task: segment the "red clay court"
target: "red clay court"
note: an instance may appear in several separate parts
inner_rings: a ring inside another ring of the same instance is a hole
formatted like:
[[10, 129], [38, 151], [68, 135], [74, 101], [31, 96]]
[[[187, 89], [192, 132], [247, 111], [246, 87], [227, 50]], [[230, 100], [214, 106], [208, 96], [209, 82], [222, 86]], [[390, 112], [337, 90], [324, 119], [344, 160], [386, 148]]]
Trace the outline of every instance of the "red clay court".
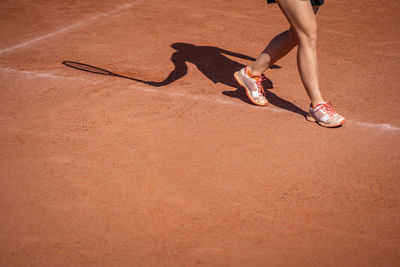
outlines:
[[[232, 72], [250, 63], [273, 37], [289, 26], [276, 5], [267, 5], [265, 0], [245, 2], [212, 0], [194, 1], [116, 0], [112, 1], [2, 0], [0, 4], [0, 174], [0, 266], [400, 266], [400, 36], [400, 1], [366, 1], [328, 0], [321, 10], [318, 49], [321, 86], [324, 96], [349, 120], [342, 128], [326, 129], [304, 119], [309, 103], [298, 74], [295, 50], [267, 71], [268, 107], [250, 105], [243, 90], [233, 81]], [[63, 61], [74, 61], [107, 70], [118, 75], [101, 75], [68, 67]]]

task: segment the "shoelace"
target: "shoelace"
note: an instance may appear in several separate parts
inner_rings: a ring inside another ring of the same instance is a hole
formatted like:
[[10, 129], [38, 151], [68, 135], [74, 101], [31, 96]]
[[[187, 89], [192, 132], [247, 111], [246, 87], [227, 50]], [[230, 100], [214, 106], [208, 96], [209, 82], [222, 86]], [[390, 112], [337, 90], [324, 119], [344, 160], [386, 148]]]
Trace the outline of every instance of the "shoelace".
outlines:
[[254, 77], [258, 78], [258, 81], [256, 80], [257, 89], [259, 93], [265, 96], [265, 92], [263, 87], [262, 84], [263, 81], [267, 80], [267, 79], [264, 74], [263, 74], [259, 76], [255, 75], [251, 76], [251, 78], [256, 78]]
[[322, 103], [318, 104], [315, 108], [318, 108], [316, 107], [321, 106], [320, 109], [324, 109], [326, 114], [327, 113], [330, 116], [336, 115], [337, 113], [337, 111], [333, 108], [331, 103], [325, 102], [327, 103]]

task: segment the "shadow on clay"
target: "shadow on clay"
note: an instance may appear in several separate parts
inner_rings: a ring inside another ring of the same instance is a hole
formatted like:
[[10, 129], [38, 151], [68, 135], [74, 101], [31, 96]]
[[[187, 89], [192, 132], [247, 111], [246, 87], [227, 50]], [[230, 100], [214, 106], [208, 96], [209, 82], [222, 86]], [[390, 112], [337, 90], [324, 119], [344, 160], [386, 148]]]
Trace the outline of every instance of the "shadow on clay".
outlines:
[[[225, 91], [221, 93], [227, 96], [237, 98], [248, 104], [252, 104], [249, 100], [243, 88], [239, 86], [233, 77], [233, 73], [246, 66], [230, 59], [226, 55], [232, 56], [241, 59], [254, 61], [254, 58], [238, 53], [211, 46], [198, 46], [187, 43], [175, 43], [170, 46], [176, 50], [171, 56], [171, 60], [174, 64], [174, 68], [166, 78], [162, 81], [147, 81], [132, 77], [121, 75], [101, 68], [86, 64], [72, 61], [63, 61], [62, 64], [72, 68], [92, 73], [117, 77], [131, 80], [155, 87], [162, 87], [170, 84], [185, 76], [188, 71], [187, 63], [193, 63], [201, 73], [214, 83], [220, 83], [236, 89], [235, 91]], [[302, 116], [307, 116], [306, 112], [290, 102], [281, 98], [267, 89], [273, 89], [273, 84], [271, 80], [267, 78], [263, 83], [269, 103], [280, 108], [296, 113]], [[270, 69], [280, 69], [281, 67], [277, 65], [272, 65]]]

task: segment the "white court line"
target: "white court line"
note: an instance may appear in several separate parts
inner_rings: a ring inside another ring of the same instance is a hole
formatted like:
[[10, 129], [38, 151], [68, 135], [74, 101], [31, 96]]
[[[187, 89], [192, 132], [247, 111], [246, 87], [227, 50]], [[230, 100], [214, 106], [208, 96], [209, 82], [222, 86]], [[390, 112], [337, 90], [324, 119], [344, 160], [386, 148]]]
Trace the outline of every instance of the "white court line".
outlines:
[[[144, 92], [156, 94], [160, 95], [160, 94], [169, 96], [174, 97], [181, 97], [194, 100], [205, 102], [209, 102], [222, 104], [229, 105], [237, 105], [237, 103], [233, 101], [203, 96], [199, 96], [181, 93], [182, 92], [171, 92], [163, 90], [159, 90], [143, 86], [135, 85], [131, 85], [127, 88]], [[18, 70], [0, 66], [0, 70], [24, 75], [30, 77], [56, 79], [60, 79], [82, 81], [89, 81], [94, 84], [101, 82], [93, 79], [78, 78], [61, 76], [60, 76], [53, 73], [33, 71]], [[382, 130], [387, 131], [400, 131], [400, 127], [398, 127], [388, 124], [378, 124], [347, 120], [347, 123], [355, 124], [364, 128], [369, 128]], [[279, 113], [289, 113], [289, 111], [282, 109], [269, 106], [265, 107], [258, 107], [253, 105], [249, 105], [250, 108], [259, 109], [259, 110], [263, 109], [274, 112]]]
[[[228, 105], [237, 105], [237, 103], [232, 101], [202, 96], [198, 96], [185, 94], [182, 93], [170, 92], [162, 90], [158, 90], [141, 86], [136, 85], [132, 85], [128, 88], [146, 92], [172, 96], [176, 97], [176, 96], [180, 97], [189, 98], [195, 100], [199, 100], [209, 102], [215, 102]], [[347, 123], [354, 123], [364, 128], [373, 128], [383, 130], [400, 131], [400, 128], [389, 124], [376, 124], [372, 123], [360, 122], [349, 120], [347, 120]], [[248, 107], [259, 109], [266, 109], [266, 110], [278, 113], [290, 113], [289, 111], [282, 109], [269, 106], [265, 107], [259, 107], [252, 105]]]
[[363, 127], [370, 128], [379, 128], [383, 130], [388, 130], [399, 131], [400, 129], [399, 127], [396, 127], [389, 124], [377, 124], [362, 122], [354, 122], [357, 124]]
[[190, 95], [182, 93], [172, 92], [167, 91], [163, 90], [157, 90], [150, 88], [144, 87], [142, 86], [132, 85], [127, 88], [143, 91], [146, 92], [159, 94], [171, 96], [176, 97], [181, 97], [188, 98], [193, 100], [197, 100], [209, 102], [217, 102], [223, 104], [232, 105], [236, 105], [236, 103], [232, 101], [202, 96]]
[[[55, 72], [46, 72], [36, 71], [18, 70], [14, 69], [0, 66], [0, 70], [1, 70], [8, 73], [13, 73], [26, 76], [30, 78], [42, 78], [55, 79], [70, 80], [83, 81], [88, 80], [84, 78], [68, 77], [56, 75]], [[92, 82], [95, 83], [99, 83], [97, 82]]]
[[81, 21], [60, 29], [54, 32], [49, 33], [35, 38], [30, 40], [11, 47], [0, 50], [0, 55], [11, 52], [15, 50], [23, 48], [31, 45], [38, 42], [52, 37], [59, 34], [63, 33], [81, 26], [89, 24], [98, 19], [106, 17], [112, 15], [130, 8], [137, 4], [139, 0], [123, 5], [122, 5], [111, 11], [105, 13], [101, 13]]

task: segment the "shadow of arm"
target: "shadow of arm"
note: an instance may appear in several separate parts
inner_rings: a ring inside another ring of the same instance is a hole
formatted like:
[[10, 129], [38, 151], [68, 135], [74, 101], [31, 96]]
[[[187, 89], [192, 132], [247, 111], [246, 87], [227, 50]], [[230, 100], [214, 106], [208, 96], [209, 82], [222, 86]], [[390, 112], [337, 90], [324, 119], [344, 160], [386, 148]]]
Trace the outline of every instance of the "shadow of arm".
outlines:
[[224, 54], [232, 56], [243, 59], [253, 61], [255, 60], [255, 58], [242, 54], [226, 50], [222, 49], [221, 50], [220, 52]]
[[173, 71], [169, 74], [167, 78], [160, 82], [148, 82], [149, 85], [158, 87], [161, 86], [165, 86], [170, 84], [186, 75], [188, 68], [185, 62], [185, 59], [178, 53], [174, 53], [172, 56], [171, 60], [174, 64], [175, 67]]
[[[225, 53], [224, 54], [233, 56], [239, 58], [252, 61], [255, 61], [256, 59], [252, 57], [238, 53], [225, 50], [221, 49], [221, 53]], [[280, 69], [281, 67], [281, 66], [274, 64], [269, 66], [270, 69]]]

